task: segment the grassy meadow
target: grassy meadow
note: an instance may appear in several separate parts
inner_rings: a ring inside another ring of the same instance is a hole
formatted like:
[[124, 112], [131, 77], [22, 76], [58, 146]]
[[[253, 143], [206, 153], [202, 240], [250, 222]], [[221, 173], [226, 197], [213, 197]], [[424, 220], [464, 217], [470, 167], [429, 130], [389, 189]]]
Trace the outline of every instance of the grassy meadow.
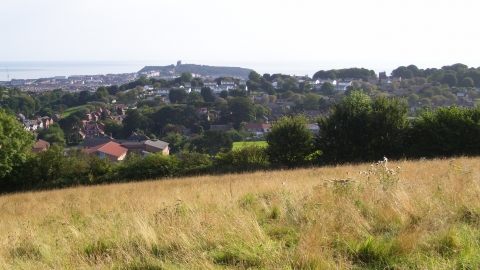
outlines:
[[228, 269], [251, 268], [274, 269], [475, 269], [480, 268], [480, 158], [460, 158], [456, 159], [391, 162], [383, 163], [216, 176], [210, 176], [87, 187], [50, 191], [13, 194], [0, 196], [0, 269]]
[[233, 145], [233, 149], [239, 149], [244, 147], [245, 146], [249, 146], [256, 145], [262, 147], [266, 147], [268, 145], [266, 141], [250, 141], [248, 142], [234, 142]]
[[87, 105], [79, 105], [81, 106], [72, 107], [67, 109], [62, 115], [63, 118], [67, 117], [71, 114], [79, 110], [84, 108]]

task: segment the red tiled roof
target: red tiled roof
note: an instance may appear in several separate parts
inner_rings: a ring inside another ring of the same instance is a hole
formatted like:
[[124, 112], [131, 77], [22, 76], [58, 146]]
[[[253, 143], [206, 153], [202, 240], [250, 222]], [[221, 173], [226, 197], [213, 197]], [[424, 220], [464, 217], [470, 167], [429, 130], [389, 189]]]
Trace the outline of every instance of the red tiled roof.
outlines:
[[46, 141], [39, 139], [36, 143], [33, 149], [32, 148], [32, 152], [37, 153], [41, 152], [41, 151], [45, 150], [50, 147], [50, 143]]
[[128, 149], [123, 147], [119, 144], [114, 142], [107, 142], [109, 143], [102, 144], [86, 150], [89, 154], [96, 152], [103, 152], [103, 153], [117, 157], [119, 157], [127, 153]]

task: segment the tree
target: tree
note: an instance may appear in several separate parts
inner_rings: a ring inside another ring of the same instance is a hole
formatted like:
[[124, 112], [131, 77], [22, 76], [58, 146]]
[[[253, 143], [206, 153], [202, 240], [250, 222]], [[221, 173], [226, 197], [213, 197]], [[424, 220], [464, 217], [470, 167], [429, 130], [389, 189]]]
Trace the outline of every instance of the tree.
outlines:
[[201, 94], [195, 91], [191, 91], [188, 95], [187, 97], [187, 101], [188, 103], [197, 102], [203, 102], [204, 100], [204, 99]]
[[191, 141], [190, 149], [200, 153], [207, 154], [211, 156], [215, 156], [220, 152], [226, 152], [230, 151], [233, 147], [233, 143], [231, 138], [226, 132], [222, 131], [214, 130], [215, 131], [209, 130], [202, 135], [195, 138]]
[[133, 88], [137, 86], [141, 86], [150, 85], [151, 83], [149, 79], [144, 76], [142, 76], [135, 82], [137, 82], [136, 84], [131, 86], [131, 88]]
[[185, 89], [181, 88], [173, 88], [175, 89], [171, 89], [169, 93], [169, 98], [171, 103], [183, 103], [187, 96], [188, 95]]
[[412, 94], [408, 96], [408, 101], [411, 102], [415, 102], [419, 100], [419, 96], [415, 94]]
[[407, 106], [401, 99], [388, 99], [384, 97], [378, 97], [373, 101], [369, 96], [360, 91], [353, 91], [350, 95], [343, 98], [340, 102], [336, 102], [328, 118], [326, 117], [321, 118], [318, 124], [320, 129], [315, 141], [318, 149], [322, 151], [325, 163], [365, 162], [378, 160], [385, 156], [395, 158], [401, 157], [403, 153], [404, 137], [405, 131], [408, 126], [406, 118]]
[[455, 73], [447, 72], [443, 77], [441, 81], [443, 84], [447, 84], [451, 87], [456, 86], [458, 82], [457, 78]]
[[239, 97], [234, 97], [229, 102], [229, 108], [231, 113], [229, 118], [232, 123], [237, 130], [242, 122], [250, 122], [254, 121], [255, 117], [255, 112], [256, 112], [254, 104], [251, 99], [247, 98]]
[[20, 123], [16, 120], [14, 116], [7, 115], [4, 110], [0, 108], [0, 180], [12, 171], [13, 167], [20, 165], [26, 161], [34, 142], [33, 138], [33, 134], [23, 129]]
[[261, 84], [261, 80], [262, 76], [258, 73], [252, 70], [249, 74], [248, 79], [249, 77], [249, 80], [255, 83]]
[[140, 128], [144, 120], [144, 116], [142, 115], [138, 109], [128, 109], [126, 113], [126, 117], [123, 121], [123, 132], [122, 132], [124, 136], [128, 136], [133, 132], [137, 132]]
[[446, 71], [442, 70], [435, 69], [431, 71], [431, 73], [427, 76], [428, 81], [436, 83], [441, 81], [443, 78], [445, 74], [445, 72]]
[[108, 87], [107, 90], [109, 94], [115, 96], [120, 90], [118, 86], [119, 85], [112, 85]]
[[228, 92], [229, 94], [229, 96], [236, 97], [246, 97], [244, 98], [248, 97], [248, 95], [247, 91], [239, 89], [233, 89]]
[[283, 117], [272, 125], [271, 131], [267, 134], [266, 139], [268, 145], [266, 149], [266, 152], [269, 158], [270, 162], [291, 168], [301, 164], [306, 161], [308, 156], [314, 152], [313, 143], [313, 138], [312, 134], [307, 127], [307, 120], [301, 116], [297, 116], [293, 117]]
[[309, 94], [306, 94], [304, 99], [303, 102], [303, 106], [305, 110], [318, 110], [318, 108], [320, 96], [316, 94], [312, 93], [307, 93]]
[[111, 119], [107, 119], [104, 123], [105, 127], [105, 134], [114, 138], [124, 137], [121, 135], [123, 124], [119, 123], [116, 121]]
[[331, 95], [335, 94], [334, 85], [329, 82], [324, 82], [321, 87], [320, 90], [320, 91], [326, 95]]
[[225, 99], [229, 96], [229, 92], [226, 90], [222, 90], [219, 96], [221, 96], [219, 97]]
[[474, 86], [474, 82], [472, 78], [470, 77], [466, 77], [462, 79], [462, 86], [467, 87], [472, 87]]
[[168, 132], [161, 140], [169, 143], [170, 153], [171, 154], [176, 154], [180, 152], [186, 142], [186, 138], [179, 133], [175, 132]]
[[181, 82], [191, 82], [193, 77], [191, 73], [187, 72], [183, 72], [180, 77]]
[[53, 145], [53, 144], [57, 144], [59, 147], [63, 148], [66, 146], [66, 142], [65, 135], [63, 131], [60, 127], [58, 123], [54, 123], [47, 128], [42, 130], [42, 131], [38, 136], [39, 139], [42, 139], [48, 142]]
[[[215, 95], [210, 87], [202, 87], [200, 93], [203, 98], [204, 101], [207, 102], [214, 102], [215, 100]], [[224, 91], [226, 91], [225, 89]]]
[[416, 157], [440, 157], [463, 156], [476, 156], [480, 154], [480, 140], [477, 139], [480, 137], [480, 108], [471, 109], [467, 108], [460, 108], [454, 105], [450, 107], [442, 107], [435, 110], [425, 111], [422, 116], [413, 121], [409, 136], [410, 140], [410, 155]]

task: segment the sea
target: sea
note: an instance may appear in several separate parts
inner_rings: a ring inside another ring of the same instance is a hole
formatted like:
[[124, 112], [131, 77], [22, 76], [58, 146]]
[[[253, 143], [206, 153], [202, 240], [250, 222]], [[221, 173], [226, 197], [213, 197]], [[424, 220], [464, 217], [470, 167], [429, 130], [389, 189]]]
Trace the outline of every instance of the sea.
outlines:
[[89, 75], [132, 73], [137, 72], [147, 65], [154, 65], [154, 63], [135, 61], [128, 61], [123, 62], [119, 61], [39, 61], [13, 61], [9, 62], [5, 61], [0, 61], [0, 81], [7, 81], [13, 79], [31, 79], [48, 78], [58, 76]]
[[[91, 75], [131, 73], [137, 72], [145, 66], [165, 66], [177, 63], [167, 63], [164, 61], [9, 61], [0, 61], [0, 81], [8, 81], [14, 79], [31, 79], [48, 78], [58, 76]], [[279, 73], [291, 75], [306, 75], [313, 76], [314, 73], [320, 70], [337, 69], [341, 68], [362, 67], [369, 69], [374, 69], [378, 74], [378, 71], [385, 71], [385, 69], [377, 66], [373, 67], [352, 65], [352, 63], [342, 62], [332, 62], [327, 62], [216, 62], [210, 63], [194, 62], [193, 64], [216, 66], [227, 66], [247, 68], [252, 69], [261, 74], [268, 73], [270, 74]]]

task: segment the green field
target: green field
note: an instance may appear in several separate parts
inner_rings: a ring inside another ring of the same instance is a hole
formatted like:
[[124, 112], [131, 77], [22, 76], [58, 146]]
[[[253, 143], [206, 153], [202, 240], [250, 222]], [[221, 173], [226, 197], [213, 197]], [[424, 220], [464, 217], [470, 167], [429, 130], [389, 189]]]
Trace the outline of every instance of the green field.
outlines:
[[62, 118], [68, 117], [71, 114], [85, 107], [87, 105], [80, 105], [82, 106], [78, 106], [67, 109], [62, 115]]
[[257, 145], [262, 147], [266, 147], [267, 146], [267, 142], [265, 141], [252, 141], [250, 142], [234, 142], [233, 145], [233, 149], [238, 149], [243, 147], [244, 146]]

